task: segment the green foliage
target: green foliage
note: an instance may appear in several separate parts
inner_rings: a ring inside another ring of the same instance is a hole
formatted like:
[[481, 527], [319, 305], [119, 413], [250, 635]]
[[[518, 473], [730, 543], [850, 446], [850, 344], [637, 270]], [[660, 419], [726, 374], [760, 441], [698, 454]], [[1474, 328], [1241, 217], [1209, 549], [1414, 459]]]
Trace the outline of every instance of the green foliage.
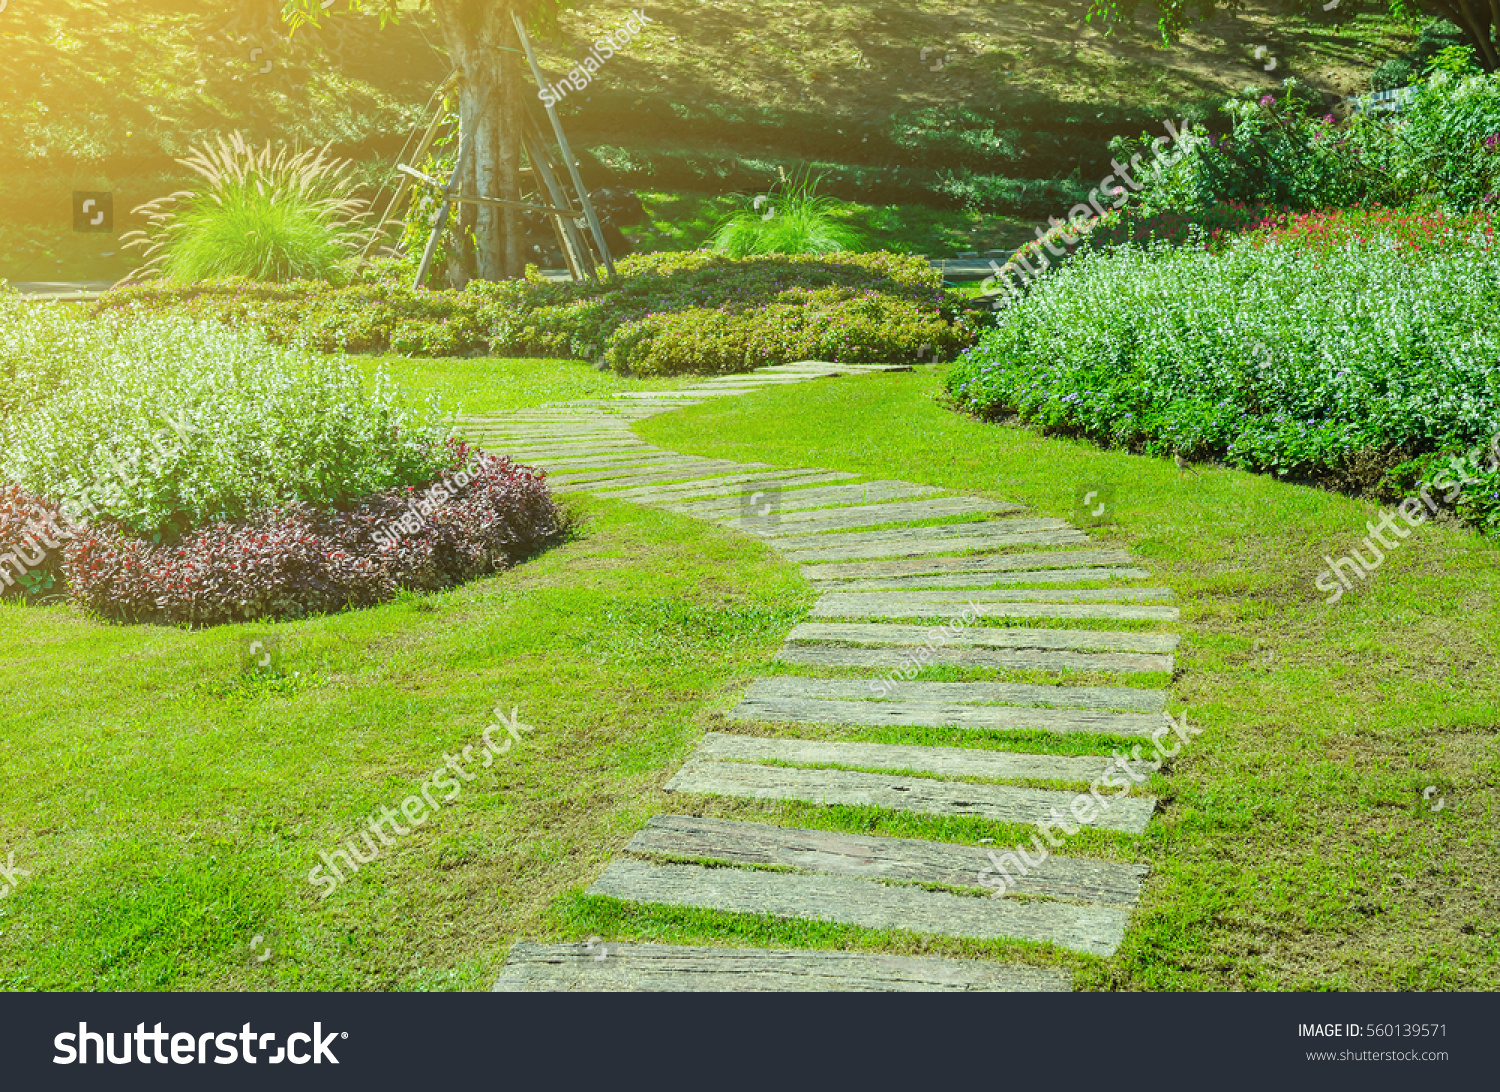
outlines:
[[200, 177], [198, 186], [149, 203], [134, 211], [147, 217], [147, 228], [122, 237], [123, 246], [142, 250], [147, 261], [132, 277], [161, 275], [183, 282], [239, 276], [259, 281], [302, 279], [336, 280], [341, 276], [340, 263], [357, 253], [362, 240], [364, 201], [348, 197], [350, 163], [328, 158], [327, 149], [295, 153], [283, 147], [273, 155], [270, 143], [257, 153], [238, 132], [177, 161]]
[[863, 249], [863, 238], [843, 220], [844, 209], [830, 197], [818, 195], [817, 190], [821, 177], [813, 175], [809, 167], [788, 173], [783, 170], [769, 193], [756, 198], [751, 206], [728, 216], [713, 237], [713, 248], [733, 258], [770, 254], [818, 255]]
[[1426, 65], [1425, 69], [1427, 73], [1441, 72], [1460, 77], [1479, 72], [1473, 47], [1466, 45], [1450, 45], [1439, 50]]
[[977, 331], [925, 259], [884, 253], [807, 256], [770, 255], [737, 260], [710, 251], [630, 256], [617, 262], [619, 278], [581, 285], [552, 283], [539, 277], [498, 283], [474, 282], [461, 292], [414, 291], [400, 280], [333, 288], [308, 281], [269, 286], [234, 280], [193, 285], [149, 284], [114, 290], [101, 300], [94, 313], [101, 315], [124, 309], [171, 313], [259, 326], [274, 343], [305, 342], [325, 350], [376, 351], [388, 348], [411, 354], [450, 356], [481, 350], [594, 360], [603, 357], [618, 371], [651, 374], [735, 371], [811, 357], [856, 362], [949, 356], [973, 342]]
[[1415, 83], [1419, 71], [1415, 63], [1409, 59], [1403, 57], [1388, 59], [1375, 68], [1371, 75], [1371, 90], [1377, 92], [1405, 87]]
[[[971, 109], [929, 106], [892, 118], [890, 135], [892, 143], [907, 152], [913, 165], [922, 165], [935, 159], [952, 166], [1013, 169], [1023, 158], [1022, 144], [1027, 137], [1020, 128], [996, 129], [994, 120]], [[1045, 135], [1038, 135], [1031, 140], [1046, 139]]]
[[1138, 452], [1222, 459], [1230, 465], [1357, 487], [1375, 487], [1386, 472], [1422, 454], [1465, 451], [1500, 430], [1500, 255], [1486, 234], [1475, 232], [1460, 247], [1444, 236], [1429, 248], [1391, 231], [1344, 239], [1239, 237], [1219, 252], [1151, 246], [1084, 255], [1034, 286], [949, 376], [949, 391], [959, 406], [989, 418], [1013, 412], [1048, 433], [1079, 435]]
[[[1487, 139], [1500, 133], [1500, 73], [1459, 78], [1440, 71], [1419, 87], [1400, 117], [1355, 115], [1342, 124], [1313, 112], [1290, 79], [1291, 92], [1228, 101], [1224, 106], [1234, 125], [1231, 133], [1221, 137], [1194, 125], [1178, 143], [1180, 153], [1166, 170], [1148, 177], [1144, 190], [1132, 199], [1131, 207], [1143, 213], [1186, 212], [1236, 202], [1303, 209], [1422, 203], [1462, 211], [1478, 208], [1500, 188], [1500, 159]], [[1122, 159], [1130, 153], [1133, 145], [1122, 141], [1111, 146]]]
[[143, 535], [164, 535], [290, 500], [333, 506], [386, 488], [429, 480], [444, 465], [446, 429], [431, 412], [421, 416], [400, 407], [387, 383], [366, 384], [358, 368], [344, 357], [327, 357], [296, 346], [274, 347], [254, 332], [179, 316], [149, 317], [120, 314], [80, 324], [62, 306], [20, 303], [13, 295], [0, 298], [0, 363], [32, 394], [17, 412], [0, 417], [0, 477], [58, 502], [75, 501], [83, 512], [95, 507]]

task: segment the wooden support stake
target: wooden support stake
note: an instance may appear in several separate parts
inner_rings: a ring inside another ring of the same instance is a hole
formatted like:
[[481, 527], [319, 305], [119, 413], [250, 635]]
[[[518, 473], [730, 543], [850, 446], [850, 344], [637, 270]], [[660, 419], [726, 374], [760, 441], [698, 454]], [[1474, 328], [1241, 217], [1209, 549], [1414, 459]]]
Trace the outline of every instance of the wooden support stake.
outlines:
[[[579, 210], [562, 208], [545, 205], [537, 205], [526, 202], [469, 194], [452, 194], [450, 198], [454, 203], [487, 204], [530, 211], [539, 211], [573, 217], [580, 217], [584, 214]], [[403, 174], [432, 186], [441, 191], [445, 189], [443, 183], [402, 163], [398, 168]]]
[[442, 233], [445, 229], [453, 202], [453, 196], [458, 187], [462, 170], [466, 161], [471, 139], [469, 133], [461, 133], [459, 148], [450, 179], [443, 192], [443, 197], [416, 276], [414, 288], [419, 290], [427, 279]]
[[[566, 218], [554, 215], [553, 222], [575, 282], [597, 277], [595, 266], [577, 227], [577, 217]], [[539, 131], [529, 111], [524, 111], [526, 128], [523, 132], [524, 143], [537, 175], [543, 180], [554, 204], [561, 205], [566, 203], [565, 195], [554, 174]]]
[[[544, 103], [560, 148], [563, 160], [568, 169], [581, 206], [585, 213], [604, 265], [611, 276], [615, 275], [614, 265], [598, 219], [569, 146], [559, 117], [554, 106]], [[512, 14], [518, 34], [539, 90], [545, 88], [546, 82], [535, 56], [534, 50], [519, 15]]]
[[[419, 142], [410, 160], [414, 163], [421, 163], [436, 138], [444, 120], [443, 97], [447, 90], [459, 77], [456, 69], [438, 88], [438, 104], [436, 112]], [[386, 207], [380, 225], [376, 227], [360, 258], [361, 265], [365, 262], [382, 237], [393, 213], [398, 210], [410, 184], [408, 178], [403, 175], [398, 181], [395, 192]]]

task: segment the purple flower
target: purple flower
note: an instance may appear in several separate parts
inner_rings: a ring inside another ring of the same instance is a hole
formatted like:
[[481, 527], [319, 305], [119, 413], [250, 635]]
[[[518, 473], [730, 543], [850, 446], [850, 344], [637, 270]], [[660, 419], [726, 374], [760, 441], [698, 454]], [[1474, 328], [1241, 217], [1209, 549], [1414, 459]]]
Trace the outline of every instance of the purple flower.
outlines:
[[1325, 114], [1322, 120], [1324, 125], [1331, 125], [1335, 123], [1336, 120], [1333, 114]]
[[1500, 134], [1493, 134], [1485, 139], [1484, 144], [1485, 147], [1495, 147], [1496, 145], [1500, 145]]
[[1273, 94], [1265, 94], [1260, 100], [1260, 105], [1263, 107], [1274, 105], [1275, 100]]

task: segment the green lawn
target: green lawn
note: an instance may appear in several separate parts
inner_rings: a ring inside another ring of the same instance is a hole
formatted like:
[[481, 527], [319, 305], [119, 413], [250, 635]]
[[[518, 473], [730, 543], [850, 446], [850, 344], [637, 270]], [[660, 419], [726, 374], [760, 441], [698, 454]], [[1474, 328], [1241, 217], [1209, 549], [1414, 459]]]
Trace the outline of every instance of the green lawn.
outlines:
[[[487, 989], [513, 939], [543, 931], [554, 899], [581, 888], [656, 807], [651, 792], [690, 749], [704, 706], [721, 705], [763, 666], [811, 598], [791, 568], [763, 547], [688, 519], [581, 497], [568, 502], [582, 522], [578, 538], [510, 572], [441, 595], [408, 597], [376, 609], [285, 624], [228, 626], [201, 631], [97, 624], [65, 606], [0, 605], [0, 665], [6, 681], [0, 712], [0, 860], [28, 873], [0, 904], [0, 989]], [[384, 805], [397, 808], [449, 754], [478, 743], [497, 706], [535, 729], [421, 828], [390, 846], [324, 900], [306, 875]], [[479, 379], [467, 410], [505, 409], [629, 386], [576, 362], [394, 361], [415, 393], [451, 393], [460, 374]], [[251, 641], [274, 641], [276, 661], [270, 674], [245, 673]]]
[[394, 355], [358, 357], [368, 379], [381, 371], [398, 379], [400, 390], [415, 404], [434, 399], [441, 408], [463, 414], [498, 413], [556, 402], [608, 396], [616, 392], [673, 389], [692, 384], [695, 376], [645, 379], [625, 378], [610, 370], [600, 371], [576, 361], [533, 358], [447, 358], [415, 359]]
[[[671, 810], [1006, 845], [1021, 839], [1021, 827], [852, 809], [669, 798], [659, 788], [751, 677], [774, 671], [773, 651], [813, 598], [792, 567], [755, 542], [686, 519], [604, 499], [568, 498], [583, 522], [578, 538], [512, 571], [461, 589], [329, 618], [201, 631], [99, 625], [64, 607], [0, 606], [0, 656], [7, 692], [0, 714], [0, 852], [29, 874], [0, 905], [0, 988], [486, 989], [514, 938], [783, 943], [994, 956], [1069, 967], [1083, 989], [1500, 988], [1495, 817], [1499, 779], [1495, 546], [1458, 530], [1430, 526], [1412, 537], [1362, 591], [1329, 609], [1311, 585], [1325, 553], [1343, 553], [1372, 513], [1358, 502], [1231, 471], [1196, 472], [963, 419], [938, 405], [938, 373], [821, 381], [680, 410], [636, 426], [651, 439], [679, 450], [842, 469], [981, 491], [1068, 517], [1077, 488], [1114, 485], [1118, 527], [1100, 529], [1100, 542], [1128, 546], [1180, 597], [1184, 636], [1177, 677], [1076, 678], [1164, 686], [1204, 731], [1150, 787], [1163, 804], [1144, 837], [1093, 833], [1071, 840], [1069, 851], [1150, 862], [1152, 875], [1121, 952], [1107, 960], [1016, 942], [957, 941], [699, 911], [643, 910], [581, 892], [649, 815]], [[396, 841], [322, 902], [306, 874], [383, 806], [397, 807], [444, 758], [478, 742], [497, 705], [536, 729], [419, 830]], [[465, 412], [504, 410], [629, 384], [575, 362], [384, 360], [413, 394], [462, 394]], [[939, 729], [825, 732], [888, 741], [1066, 750], [1079, 741]], [[276, 638], [278, 663], [269, 678], [243, 672], [251, 640]]]
[[[1137, 458], [966, 419], [941, 407], [939, 374], [836, 380], [697, 407], [638, 426], [653, 442], [697, 454], [856, 471], [1002, 495], [1052, 516], [1071, 517], [1076, 490], [1113, 486], [1118, 525], [1099, 529], [1098, 542], [1132, 549], [1180, 599], [1184, 639], [1171, 701], [1205, 729], [1152, 786], [1162, 807], [1143, 838], [1116, 840], [1112, 849], [1153, 867], [1144, 898], [1120, 953], [1109, 961], [1070, 957], [1084, 986], [1137, 989], [1495, 989], [1500, 986], [1500, 860], [1496, 844], [1500, 789], [1500, 568], [1495, 544], [1458, 528], [1430, 526], [1408, 540], [1363, 587], [1330, 608], [1312, 584], [1327, 555], [1338, 557], [1363, 536], [1373, 507], [1348, 498], [1223, 469], [1184, 474], [1168, 461]], [[712, 935], [709, 923], [610, 907], [582, 920], [686, 937]], [[849, 814], [830, 821], [895, 832], [907, 826], [887, 816]], [[984, 945], [906, 941], [903, 950], [982, 952]], [[1014, 845], [1023, 830], [987, 825], [983, 835]], [[931, 832], [975, 841], [980, 825], [941, 829]], [[1112, 851], [1101, 841], [1070, 843], [1086, 853]], [[992, 743], [1038, 744], [995, 734]]]

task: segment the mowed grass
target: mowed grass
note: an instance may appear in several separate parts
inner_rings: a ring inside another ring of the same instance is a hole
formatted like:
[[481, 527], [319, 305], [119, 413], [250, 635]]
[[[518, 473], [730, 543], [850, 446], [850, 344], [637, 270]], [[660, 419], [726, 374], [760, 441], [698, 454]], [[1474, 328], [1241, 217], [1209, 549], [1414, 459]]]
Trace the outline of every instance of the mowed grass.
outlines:
[[[762, 668], [811, 599], [792, 569], [759, 544], [686, 518], [583, 497], [566, 501], [580, 521], [575, 539], [510, 571], [440, 595], [409, 596], [380, 608], [294, 622], [191, 630], [100, 624], [65, 606], [0, 605], [0, 766], [0, 863], [14, 863], [18, 884], [0, 903], [0, 989], [284, 990], [488, 989], [513, 939], [544, 932], [553, 900], [582, 888], [654, 809], [651, 792], [687, 754], [704, 708], [720, 704]], [[307, 879], [321, 852], [341, 849], [383, 807], [398, 808], [449, 755], [479, 743], [497, 708], [534, 729], [488, 769], [468, 765], [475, 779], [422, 826], [388, 846], [327, 898]], [[412, 389], [441, 385], [444, 368], [466, 368], [496, 410], [553, 398], [573, 375], [593, 394], [604, 388], [587, 364], [478, 361], [411, 363]], [[247, 671], [256, 639], [276, 650], [272, 671]]]
[[[1114, 522], [1092, 533], [1098, 545], [1128, 548], [1177, 594], [1183, 638], [1169, 704], [1204, 730], [1147, 788], [1160, 798], [1160, 809], [1141, 838], [1095, 833], [1071, 839], [1063, 852], [1145, 861], [1153, 870], [1121, 951], [1106, 961], [1024, 945], [931, 940], [825, 925], [788, 925], [742, 916], [632, 909], [608, 900], [572, 900], [560, 909], [575, 929], [687, 941], [791, 942], [1017, 958], [1070, 965], [1080, 987], [1132, 989], [1494, 989], [1500, 986], [1500, 858], [1496, 851], [1500, 708], [1500, 566], [1497, 545], [1456, 527], [1429, 526], [1412, 535], [1370, 580], [1330, 607], [1312, 583], [1325, 564], [1364, 537], [1374, 507], [1353, 499], [1215, 467], [1184, 473], [1175, 466], [967, 419], [940, 405], [940, 373], [830, 380], [711, 403], [640, 423], [638, 431], [661, 446], [696, 454], [896, 477], [1020, 501], [1044, 516], [1072, 517], [1080, 493], [1112, 489]], [[848, 809], [705, 803], [716, 814], [764, 815], [811, 825], [1011, 845], [1029, 832], [1021, 828]], [[948, 743], [974, 733], [842, 733], [898, 741]], [[988, 745], [1062, 751], [1064, 743], [994, 734]], [[1160, 685], [1161, 677], [1089, 681]], [[840, 735], [841, 731], [800, 729], [786, 734]]]
[[447, 358], [415, 359], [394, 355], [372, 355], [358, 358], [368, 379], [382, 371], [398, 380], [398, 387], [409, 403], [420, 404], [433, 400], [444, 409], [463, 414], [493, 414], [578, 399], [607, 397], [618, 392], [675, 389], [692, 383], [693, 377], [636, 379], [622, 377], [612, 371], [600, 371], [580, 362], [547, 358]]
[[[1149, 862], [1152, 872], [1121, 952], [1107, 960], [1016, 941], [956, 940], [755, 916], [631, 905], [582, 893], [652, 813], [677, 812], [998, 846], [1027, 839], [1029, 827], [865, 809], [673, 796], [659, 791], [704, 730], [718, 730], [748, 680], [764, 674], [842, 674], [774, 664], [773, 651], [814, 599], [794, 568], [756, 542], [680, 517], [574, 494], [578, 538], [512, 571], [451, 592], [324, 619], [199, 631], [99, 625], [63, 607], [0, 607], [0, 663], [8, 683], [0, 718], [0, 851], [29, 873], [0, 905], [0, 986], [15, 989], [487, 989], [515, 938], [828, 947], [995, 958], [1066, 967], [1080, 989], [1495, 989], [1497, 982], [1495, 547], [1458, 529], [1424, 527], [1362, 589], [1329, 608], [1311, 585], [1324, 556], [1345, 551], [1372, 512], [1358, 501], [1206, 467], [1200, 473], [968, 420], [941, 408], [936, 373], [818, 381], [676, 411], [636, 426], [663, 447], [790, 466], [812, 465], [975, 490], [1069, 518], [1079, 491], [1113, 486], [1116, 523], [1093, 533], [1099, 544], [1127, 546], [1178, 594], [1183, 623], [1109, 626], [1183, 632], [1177, 676], [926, 671], [923, 676], [1171, 687], [1171, 708], [1205, 729], [1147, 788], [1162, 804], [1145, 835], [1080, 833], [1060, 853]], [[478, 742], [496, 706], [536, 729], [419, 830], [396, 841], [324, 901], [306, 873], [384, 807], [397, 808], [448, 755]], [[460, 394], [466, 413], [497, 412], [628, 384], [573, 362], [382, 360], [413, 396]], [[1081, 753], [1129, 742], [1017, 733], [734, 723], [732, 730], [787, 736]], [[275, 637], [278, 661], [270, 679], [244, 673], [250, 641]]]

